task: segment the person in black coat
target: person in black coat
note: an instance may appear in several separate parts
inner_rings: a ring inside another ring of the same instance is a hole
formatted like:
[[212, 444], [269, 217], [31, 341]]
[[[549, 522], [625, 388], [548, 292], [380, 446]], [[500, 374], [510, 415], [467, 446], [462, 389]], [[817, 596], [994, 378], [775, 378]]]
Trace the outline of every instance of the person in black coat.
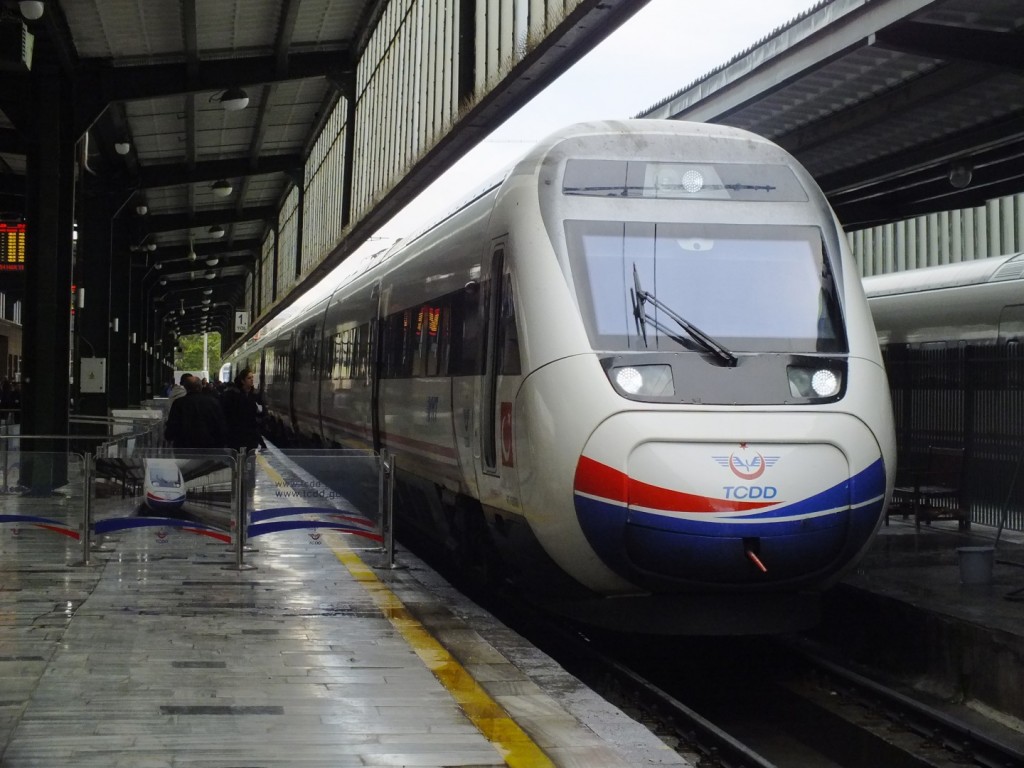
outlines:
[[224, 415], [217, 401], [203, 394], [199, 378], [189, 377], [183, 384], [187, 393], [172, 402], [165, 427], [165, 438], [177, 449], [212, 450], [222, 450], [226, 445], [228, 436]]
[[221, 395], [220, 402], [223, 409], [227, 427], [227, 446], [234, 449], [244, 447], [247, 452], [265, 446], [261, 433], [259, 419], [260, 407], [253, 391], [254, 374], [248, 369], [244, 369], [236, 377], [231, 385], [226, 388]]

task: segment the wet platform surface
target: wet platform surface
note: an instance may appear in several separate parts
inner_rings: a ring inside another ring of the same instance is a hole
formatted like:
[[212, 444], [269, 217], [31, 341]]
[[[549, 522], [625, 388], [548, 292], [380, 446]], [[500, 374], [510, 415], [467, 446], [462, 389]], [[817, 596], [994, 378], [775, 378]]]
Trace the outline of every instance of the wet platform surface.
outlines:
[[[107, 537], [82, 567], [82, 546], [73, 536], [75, 498], [67, 493], [15, 501], [19, 512], [57, 520], [49, 529], [31, 525], [0, 525], [0, 765], [9, 768], [33, 766], [268, 768], [282, 766], [669, 766], [686, 764], [647, 729], [582, 685], [544, 654], [457, 592], [408, 552], [399, 551], [394, 569], [379, 552], [354, 552], [332, 531], [290, 531], [259, 538], [246, 560], [256, 570], [235, 570], [235, 552], [221, 540], [162, 527], [125, 530]], [[953, 522], [921, 527], [893, 518], [876, 539], [864, 560], [827, 599], [827, 627], [855, 658], [890, 672], [932, 700], [975, 713], [1012, 735], [1024, 732], [1024, 535], [1006, 531], [1000, 539], [990, 579], [982, 584], [961, 584], [960, 547], [993, 547], [995, 530], [978, 526], [961, 533]], [[256, 497], [278, 493], [288, 460], [271, 449], [258, 464]], [[115, 497], [96, 501], [101, 514], [124, 502]]]
[[[686, 764], [645, 728], [583, 686], [550, 659], [459, 594], [411, 555], [400, 551], [392, 569], [380, 554], [347, 550], [336, 533], [294, 531], [261, 538], [246, 559], [256, 570], [233, 570], [234, 552], [221, 541], [172, 529], [151, 528], [123, 531], [107, 538], [88, 566], [69, 566], [81, 559], [81, 546], [74, 538], [31, 526], [1, 526], [0, 531], [0, 765], [9, 768], [69, 766], [115, 768], [332, 766], [633, 766]], [[64, 498], [25, 501], [59, 519]], [[273, 483], [258, 470], [256, 494], [273, 492]], [[272, 452], [263, 458], [282, 473], [281, 458]]]
[[[998, 737], [1024, 748], [1024, 535], [1007, 530], [997, 537], [997, 529], [976, 525], [962, 532], [954, 521], [942, 521], [919, 527], [893, 516], [890, 526], [883, 526], [866, 557], [827, 598], [825, 628], [828, 641], [868, 667], [883, 670], [923, 696], [930, 703], [959, 716], [966, 716]], [[969, 558], [962, 568], [961, 557]]]

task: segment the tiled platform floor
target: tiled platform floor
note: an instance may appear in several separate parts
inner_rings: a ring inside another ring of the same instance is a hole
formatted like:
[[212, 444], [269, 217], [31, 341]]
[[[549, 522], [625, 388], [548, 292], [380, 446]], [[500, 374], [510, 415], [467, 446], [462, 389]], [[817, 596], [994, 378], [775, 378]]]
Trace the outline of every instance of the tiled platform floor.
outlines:
[[[582, 686], [549, 659], [450, 588], [410, 555], [399, 553], [397, 569], [375, 569], [363, 580], [333, 552], [333, 532], [317, 536], [295, 531], [259, 538], [259, 552], [246, 556], [257, 570], [230, 570], [235, 556], [223, 543], [174, 530], [146, 529], [117, 533], [86, 567], [69, 567], [82, 557], [75, 540], [36, 528], [0, 527], [0, 764], [5, 768], [130, 768], [201, 767], [487, 766], [508, 765], [609, 766], [686, 765], [650, 732]], [[425, 661], [448, 652], [530, 737], [527, 746], [502, 737], [502, 722], [470, 711], [476, 704], [440, 681], [458, 679], [433, 673]], [[428, 645], [416, 649], [399, 630], [424, 626]], [[443, 650], [431, 650], [429, 636], [441, 641]], [[49, 500], [54, 515], [62, 499]], [[269, 490], [260, 478], [257, 494]]]

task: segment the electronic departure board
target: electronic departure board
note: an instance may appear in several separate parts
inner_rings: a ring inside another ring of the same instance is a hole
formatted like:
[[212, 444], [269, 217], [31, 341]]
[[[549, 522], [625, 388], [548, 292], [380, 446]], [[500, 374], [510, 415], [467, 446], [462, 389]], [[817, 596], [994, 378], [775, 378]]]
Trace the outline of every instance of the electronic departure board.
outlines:
[[23, 272], [25, 265], [26, 243], [26, 223], [10, 223], [0, 222], [0, 272]]

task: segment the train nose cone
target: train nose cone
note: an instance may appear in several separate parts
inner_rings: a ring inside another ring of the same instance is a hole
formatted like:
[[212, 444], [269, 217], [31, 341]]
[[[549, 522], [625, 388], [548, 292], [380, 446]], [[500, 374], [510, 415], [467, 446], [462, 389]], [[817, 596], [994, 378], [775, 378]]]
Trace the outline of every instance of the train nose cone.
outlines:
[[831, 572], [850, 560], [876, 528], [886, 482], [879, 457], [858, 473], [852, 466], [847, 453], [832, 443], [755, 440], [741, 442], [644, 440], [619, 451], [604, 449], [604, 461], [596, 457], [603, 447], [595, 443], [595, 454], [581, 456], [576, 473], [577, 516], [593, 547], [612, 568], [643, 587], [692, 586], [792, 583]]

